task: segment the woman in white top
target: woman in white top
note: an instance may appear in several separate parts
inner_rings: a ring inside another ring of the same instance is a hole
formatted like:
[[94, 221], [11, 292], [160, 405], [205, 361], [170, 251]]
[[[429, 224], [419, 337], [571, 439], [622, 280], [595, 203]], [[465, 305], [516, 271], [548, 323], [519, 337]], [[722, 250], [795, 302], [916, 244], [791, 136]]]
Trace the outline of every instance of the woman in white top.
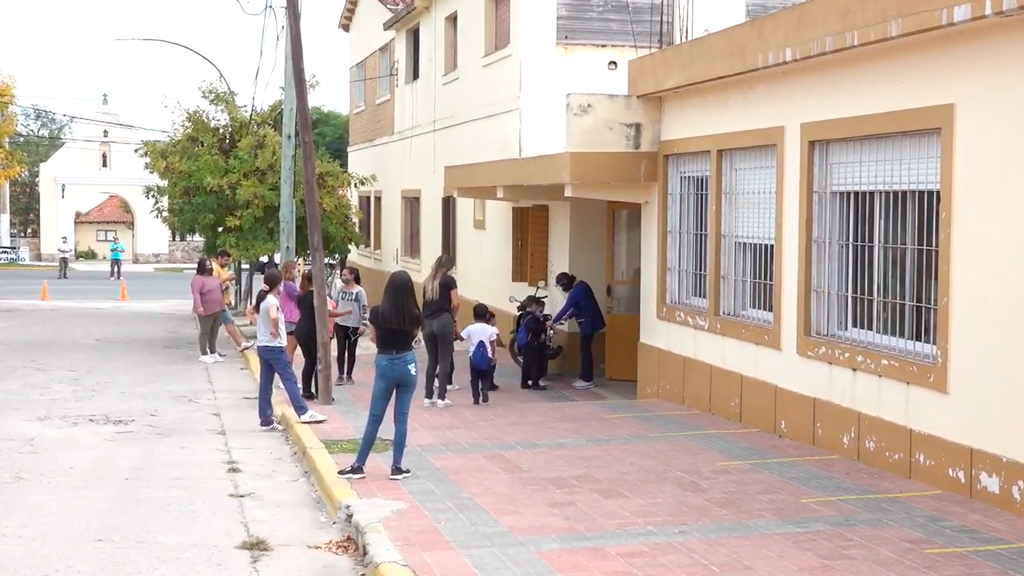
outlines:
[[278, 297], [281, 290], [282, 276], [278, 270], [268, 270], [264, 276], [263, 289], [257, 294], [254, 305], [246, 310], [251, 322], [255, 319], [257, 330], [257, 352], [260, 363], [260, 376], [258, 400], [258, 410], [261, 428], [265, 430], [283, 430], [282, 426], [273, 419], [272, 392], [275, 373], [279, 377], [293, 407], [301, 422], [306, 423], [317, 423], [327, 421], [326, 417], [308, 408], [300, 393], [296, 376], [287, 355], [287, 343], [285, 322]]

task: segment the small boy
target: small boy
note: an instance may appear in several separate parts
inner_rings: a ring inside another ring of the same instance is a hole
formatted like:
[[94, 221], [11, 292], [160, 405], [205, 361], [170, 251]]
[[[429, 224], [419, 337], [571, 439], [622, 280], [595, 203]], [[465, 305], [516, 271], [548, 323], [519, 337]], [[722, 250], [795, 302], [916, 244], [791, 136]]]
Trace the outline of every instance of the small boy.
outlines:
[[474, 323], [466, 327], [459, 336], [469, 344], [470, 381], [474, 405], [489, 404], [488, 375], [496, 362], [495, 345], [498, 335], [498, 329], [487, 323], [488, 307], [482, 303], [477, 303], [473, 309]]
[[525, 317], [517, 335], [517, 343], [522, 355], [522, 370], [521, 389], [547, 390], [547, 386], [540, 380], [544, 375], [544, 368], [546, 352], [544, 341], [546, 326], [541, 317], [544, 302], [533, 296], [528, 296], [524, 301], [525, 308], [529, 313]]

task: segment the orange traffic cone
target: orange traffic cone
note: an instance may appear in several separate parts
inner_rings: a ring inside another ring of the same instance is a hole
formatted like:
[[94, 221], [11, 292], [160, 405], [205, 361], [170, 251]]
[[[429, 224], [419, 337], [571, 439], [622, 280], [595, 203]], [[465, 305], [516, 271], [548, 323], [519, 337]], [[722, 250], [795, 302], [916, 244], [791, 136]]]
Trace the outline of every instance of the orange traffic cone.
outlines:
[[126, 281], [122, 280], [121, 284], [120, 295], [119, 300], [123, 302], [126, 301], [130, 301], [127, 292]]
[[40, 301], [48, 301], [49, 299], [48, 288], [48, 284], [46, 280], [44, 280], [42, 286]]

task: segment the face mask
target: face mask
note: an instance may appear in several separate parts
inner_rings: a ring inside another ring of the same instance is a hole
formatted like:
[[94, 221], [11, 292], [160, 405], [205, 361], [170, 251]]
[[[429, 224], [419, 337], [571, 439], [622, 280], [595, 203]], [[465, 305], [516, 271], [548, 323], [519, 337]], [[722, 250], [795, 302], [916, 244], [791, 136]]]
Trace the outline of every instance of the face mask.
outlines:
[[341, 278], [343, 284], [350, 285], [352, 284], [354, 279], [350, 276], [342, 275]]

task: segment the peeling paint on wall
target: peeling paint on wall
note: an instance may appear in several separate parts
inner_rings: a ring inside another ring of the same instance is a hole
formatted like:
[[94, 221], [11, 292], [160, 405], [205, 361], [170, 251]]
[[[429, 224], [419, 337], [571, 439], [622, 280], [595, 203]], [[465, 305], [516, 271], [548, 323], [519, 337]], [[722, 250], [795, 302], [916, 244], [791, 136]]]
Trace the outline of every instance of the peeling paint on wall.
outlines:
[[955, 6], [953, 10], [953, 20], [955, 24], [960, 24], [971, 19], [972, 17], [972, 6], [970, 3], [966, 3]]
[[1001, 478], [997, 475], [991, 475], [985, 471], [979, 472], [978, 481], [978, 488], [987, 490], [989, 492], [996, 495], [1000, 494], [1001, 486]]
[[950, 468], [946, 471], [950, 477], [956, 479], [962, 484], [966, 484], [966, 475], [964, 470], [959, 468]]
[[1021, 503], [1024, 496], [1024, 481], [1019, 481], [1011, 487], [1011, 493], [1014, 499], [1017, 503]]

